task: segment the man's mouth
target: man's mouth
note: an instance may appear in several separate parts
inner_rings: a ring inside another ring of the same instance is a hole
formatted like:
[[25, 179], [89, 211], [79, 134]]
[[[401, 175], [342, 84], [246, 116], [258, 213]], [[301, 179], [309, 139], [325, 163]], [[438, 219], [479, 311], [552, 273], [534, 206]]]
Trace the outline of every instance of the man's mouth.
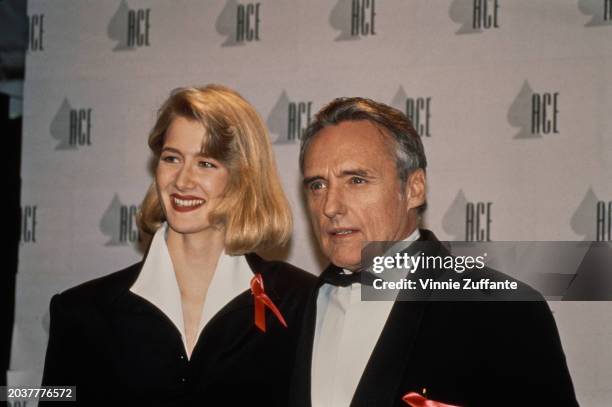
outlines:
[[197, 197], [189, 196], [183, 196], [172, 194], [170, 198], [173, 209], [174, 209], [180, 212], [185, 212], [197, 209], [201, 206], [206, 202], [205, 200]]
[[358, 232], [359, 231], [355, 229], [343, 228], [336, 228], [338, 229], [333, 229], [328, 232], [332, 237], [336, 237], [340, 238], [345, 237], [349, 237]]

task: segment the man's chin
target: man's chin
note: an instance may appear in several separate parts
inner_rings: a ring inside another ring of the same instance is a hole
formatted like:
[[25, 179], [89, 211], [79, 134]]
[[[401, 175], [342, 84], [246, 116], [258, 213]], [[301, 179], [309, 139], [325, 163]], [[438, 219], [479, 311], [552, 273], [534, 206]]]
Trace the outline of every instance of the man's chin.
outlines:
[[336, 258], [332, 258], [330, 259], [331, 263], [340, 268], [346, 269], [352, 271], [358, 270], [360, 267], [360, 263], [361, 259], [348, 259]]
[[333, 245], [327, 246], [327, 251], [325, 244], [323, 247], [323, 253], [329, 260], [333, 264], [338, 267], [350, 270], [356, 270], [360, 268], [361, 260], [361, 243], [357, 244], [343, 245]]

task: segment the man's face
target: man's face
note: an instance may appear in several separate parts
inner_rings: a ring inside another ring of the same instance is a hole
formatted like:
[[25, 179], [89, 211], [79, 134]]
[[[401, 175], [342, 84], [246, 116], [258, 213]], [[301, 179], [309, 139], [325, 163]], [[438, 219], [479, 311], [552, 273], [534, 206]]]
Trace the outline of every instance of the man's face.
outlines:
[[352, 270], [360, 268], [363, 241], [395, 241], [405, 239], [416, 227], [416, 208], [424, 202], [424, 173], [420, 170], [414, 172], [403, 187], [398, 177], [392, 139], [368, 120], [342, 122], [322, 129], [313, 139], [306, 153], [304, 161], [304, 183], [312, 224], [324, 253], [336, 266]]

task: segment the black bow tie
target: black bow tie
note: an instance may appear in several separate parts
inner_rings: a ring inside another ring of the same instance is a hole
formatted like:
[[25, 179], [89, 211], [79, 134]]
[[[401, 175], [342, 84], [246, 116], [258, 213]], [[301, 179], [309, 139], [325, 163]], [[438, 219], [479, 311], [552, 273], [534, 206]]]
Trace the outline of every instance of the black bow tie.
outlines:
[[374, 275], [365, 270], [359, 270], [346, 274], [342, 269], [335, 267], [331, 267], [325, 270], [321, 276], [324, 282], [335, 286], [346, 287], [355, 283], [359, 283], [372, 286], [375, 279]]

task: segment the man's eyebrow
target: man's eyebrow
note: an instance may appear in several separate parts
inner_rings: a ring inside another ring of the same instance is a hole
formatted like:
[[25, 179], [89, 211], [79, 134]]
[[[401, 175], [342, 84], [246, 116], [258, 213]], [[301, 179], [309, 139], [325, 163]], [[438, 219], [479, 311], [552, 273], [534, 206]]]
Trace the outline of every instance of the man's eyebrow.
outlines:
[[[340, 174], [341, 177], [345, 177], [356, 176], [367, 178], [372, 177], [372, 173], [368, 170], [362, 169], [356, 168], [358, 169], [351, 169], [343, 170]], [[316, 176], [306, 177], [303, 181], [303, 185], [306, 186], [310, 184], [311, 182], [319, 180], [324, 180], [325, 178], [319, 175], [314, 175]]]
[[317, 180], [321, 180], [325, 179], [321, 176], [315, 175], [317, 176], [313, 176], [309, 177], [303, 179], [303, 186], [305, 186], [305, 187], [311, 183], [312, 182]]
[[343, 170], [340, 175], [344, 177], [348, 176], [352, 176], [369, 177], [373, 174], [367, 170], [361, 169], [346, 169], [348, 170]]

